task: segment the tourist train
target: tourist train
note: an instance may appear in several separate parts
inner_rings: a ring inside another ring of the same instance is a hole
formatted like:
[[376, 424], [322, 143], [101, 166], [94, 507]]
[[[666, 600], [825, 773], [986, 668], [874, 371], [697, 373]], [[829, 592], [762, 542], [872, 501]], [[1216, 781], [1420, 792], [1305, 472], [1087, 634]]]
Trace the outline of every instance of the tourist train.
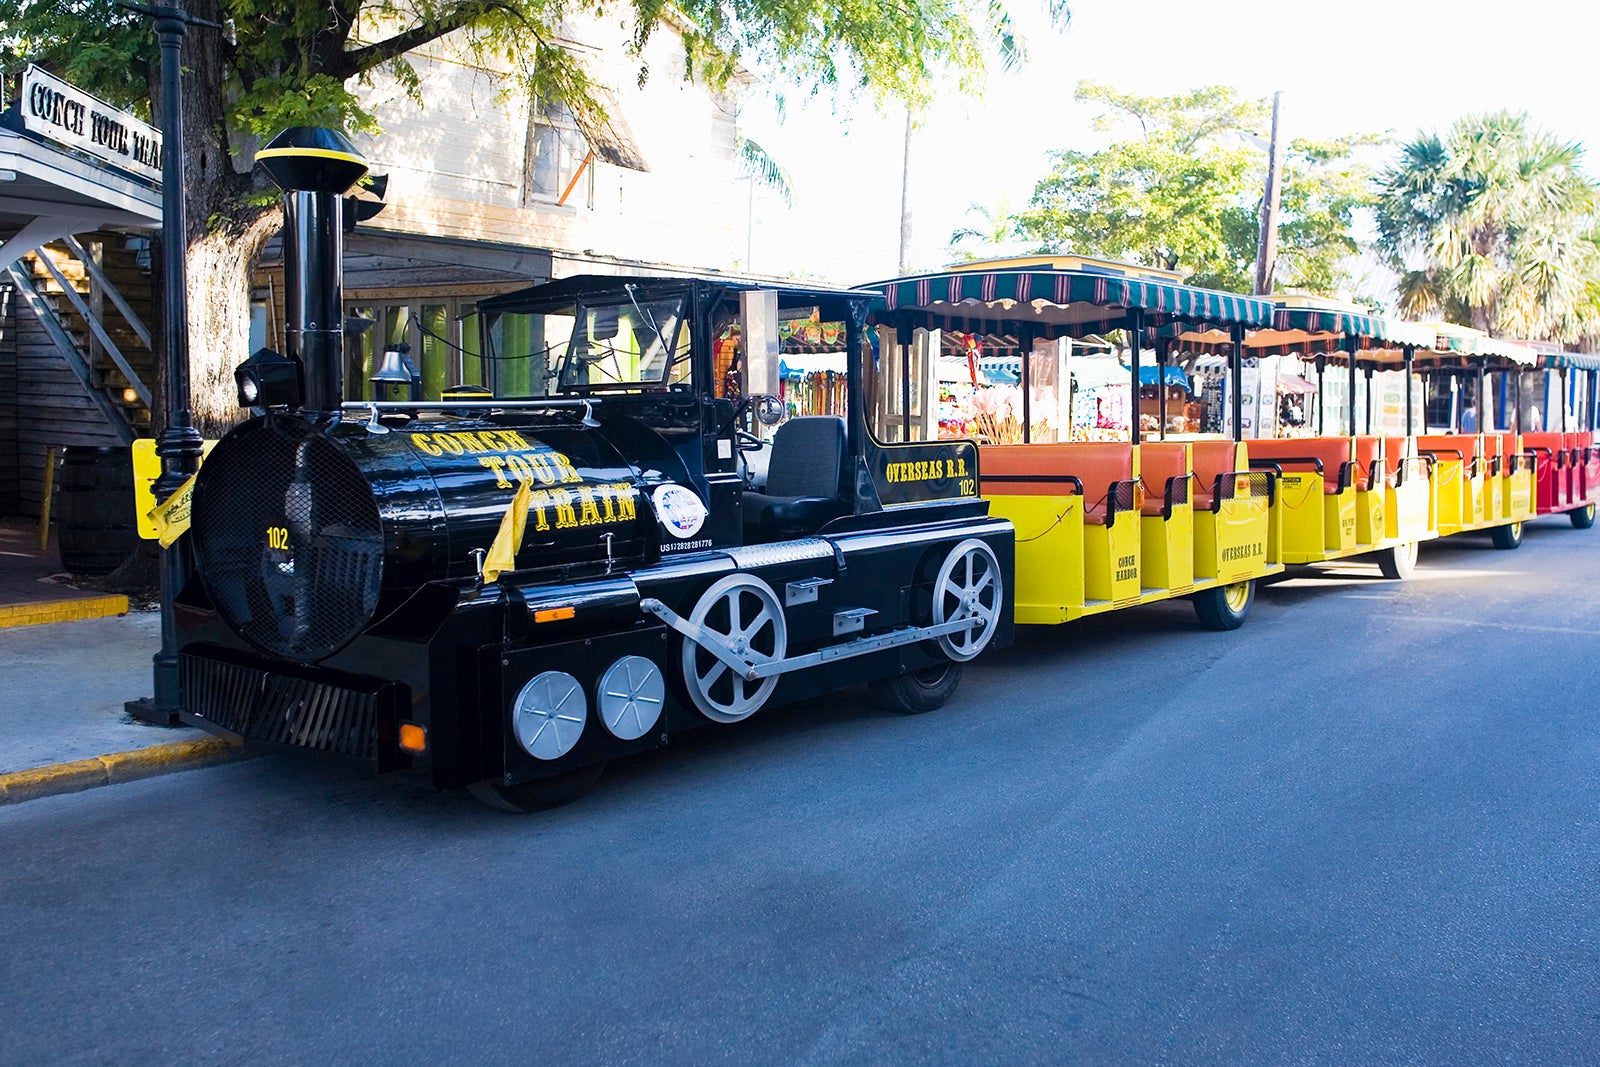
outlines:
[[[953, 696], [966, 662], [1011, 640], [1014, 624], [1047, 625], [1177, 597], [1189, 598], [1202, 625], [1225, 631], [1245, 622], [1259, 582], [1291, 566], [1360, 556], [1403, 578], [1423, 540], [1477, 530], [1515, 548], [1524, 521], [1560, 511], [1587, 527], [1600, 494], [1600, 452], [1592, 444], [1594, 369], [1572, 356], [1373, 317], [1353, 309], [1210, 292], [1120, 265], [1057, 259], [993, 262], [845, 290], [674, 277], [574, 277], [480, 301], [484, 359], [527, 361], [530, 396], [461, 390], [440, 398], [348, 400], [343, 382], [342, 199], [366, 168], [352, 146], [331, 131], [292, 128], [257, 154], [285, 195], [286, 352], [259, 351], [238, 368], [239, 402], [253, 414], [212, 448], [195, 479], [188, 536], [196, 573], [174, 604], [184, 720], [266, 750], [331, 756], [522, 812], [560, 803], [588, 788], [608, 760], [663, 746], [687, 728], [735, 723], [805, 697], [863, 683], [892, 710], [929, 712]], [[1349, 385], [1339, 432], [1279, 439], [1246, 433], [1263, 422], [1261, 367], [1275, 355], [1302, 355], [1324, 373]], [[1433, 433], [1405, 387], [1403, 426], [1392, 426], [1370, 383], [1423, 370], [1481, 404], [1480, 427], [1452, 400], [1450, 432]], [[1566, 385], [1587, 374], [1585, 428], [1522, 425], [1519, 375], [1550, 363]], [[1113, 332], [1126, 339], [1125, 361], [1099, 360], [1124, 375], [1125, 435], [1083, 418], [1082, 353]], [[1204, 362], [1224, 365], [1203, 412], [1168, 388]], [[1357, 382], [1367, 381], [1364, 432], [1358, 433]]]

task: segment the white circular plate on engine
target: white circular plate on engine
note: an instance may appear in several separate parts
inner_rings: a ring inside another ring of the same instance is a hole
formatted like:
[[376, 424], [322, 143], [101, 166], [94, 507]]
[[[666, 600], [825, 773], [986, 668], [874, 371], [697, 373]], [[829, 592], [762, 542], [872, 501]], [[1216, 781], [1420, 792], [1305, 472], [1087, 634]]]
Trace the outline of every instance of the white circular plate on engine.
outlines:
[[629, 655], [621, 658], [611, 665], [598, 681], [597, 708], [603, 723], [612, 734], [622, 740], [634, 740], [648, 732], [659, 720], [664, 706], [665, 686], [663, 674], [653, 661], [641, 656]]
[[572, 675], [558, 671], [546, 671], [536, 676], [523, 686], [513, 704], [513, 728], [519, 744], [533, 757], [543, 760], [554, 760], [571, 751], [583, 732], [587, 716], [587, 702], [581, 686]]
[[[782, 607], [771, 587], [755, 575], [735, 573], [718, 580], [699, 598], [689, 621], [707, 632], [708, 639], [719, 643], [732, 655], [754, 666], [785, 658], [788, 629]], [[682, 666], [685, 685], [698, 710], [715, 722], [732, 723], [747, 717], [763, 705], [777, 685], [779, 675], [750, 680], [696, 641], [685, 639], [682, 652]]]
[[657, 487], [651, 495], [652, 504], [659, 519], [672, 536], [681, 540], [691, 538], [700, 531], [708, 514], [707, 508], [698, 495], [684, 486], [670, 483]]
[[969, 538], [953, 547], [940, 568], [933, 590], [933, 620], [935, 624], [959, 621], [971, 621], [971, 628], [940, 636], [938, 640], [942, 650], [953, 660], [966, 661], [975, 658], [990, 641], [998, 625], [1003, 598], [1002, 577], [996, 556], [986, 542]]

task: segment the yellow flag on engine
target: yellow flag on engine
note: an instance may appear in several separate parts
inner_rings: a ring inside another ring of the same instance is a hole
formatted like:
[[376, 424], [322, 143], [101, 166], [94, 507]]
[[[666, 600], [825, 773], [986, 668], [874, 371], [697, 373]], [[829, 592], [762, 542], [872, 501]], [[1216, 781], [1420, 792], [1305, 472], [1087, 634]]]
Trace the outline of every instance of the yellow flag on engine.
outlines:
[[148, 519], [158, 533], [157, 539], [162, 548], [170, 547], [190, 526], [193, 491], [196, 476], [191, 476], [163, 502], [148, 513]]
[[485, 582], [495, 582], [501, 573], [514, 569], [516, 555], [521, 547], [524, 536], [527, 516], [531, 501], [531, 482], [522, 479], [502, 519], [495, 538], [488, 551], [484, 561], [482, 577]]

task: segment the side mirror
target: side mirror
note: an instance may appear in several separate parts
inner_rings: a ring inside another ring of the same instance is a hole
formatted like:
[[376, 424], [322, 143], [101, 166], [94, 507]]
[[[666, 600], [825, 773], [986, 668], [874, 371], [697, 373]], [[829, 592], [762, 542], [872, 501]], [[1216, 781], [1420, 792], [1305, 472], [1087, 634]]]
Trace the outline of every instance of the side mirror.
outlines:
[[785, 413], [785, 406], [779, 397], [769, 394], [763, 394], [753, 398], [753, 409], [756, 420], [763, 426], [775, 426], [783, 420]]

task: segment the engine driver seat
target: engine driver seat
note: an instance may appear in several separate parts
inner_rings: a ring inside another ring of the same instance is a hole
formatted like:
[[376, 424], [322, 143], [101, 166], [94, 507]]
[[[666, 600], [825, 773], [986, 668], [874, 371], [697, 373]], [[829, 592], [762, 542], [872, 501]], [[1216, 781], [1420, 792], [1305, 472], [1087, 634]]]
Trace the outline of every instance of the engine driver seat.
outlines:
[[767, 535], [812, 532], [845, 512], [842, 486], [847, 450], [845, 422], [837, 416], [805, 416], [793, 418], [779, 427], [774, 437], [764, 490], [742, 492], [743, 519], [747, 526], [760, 527]]

